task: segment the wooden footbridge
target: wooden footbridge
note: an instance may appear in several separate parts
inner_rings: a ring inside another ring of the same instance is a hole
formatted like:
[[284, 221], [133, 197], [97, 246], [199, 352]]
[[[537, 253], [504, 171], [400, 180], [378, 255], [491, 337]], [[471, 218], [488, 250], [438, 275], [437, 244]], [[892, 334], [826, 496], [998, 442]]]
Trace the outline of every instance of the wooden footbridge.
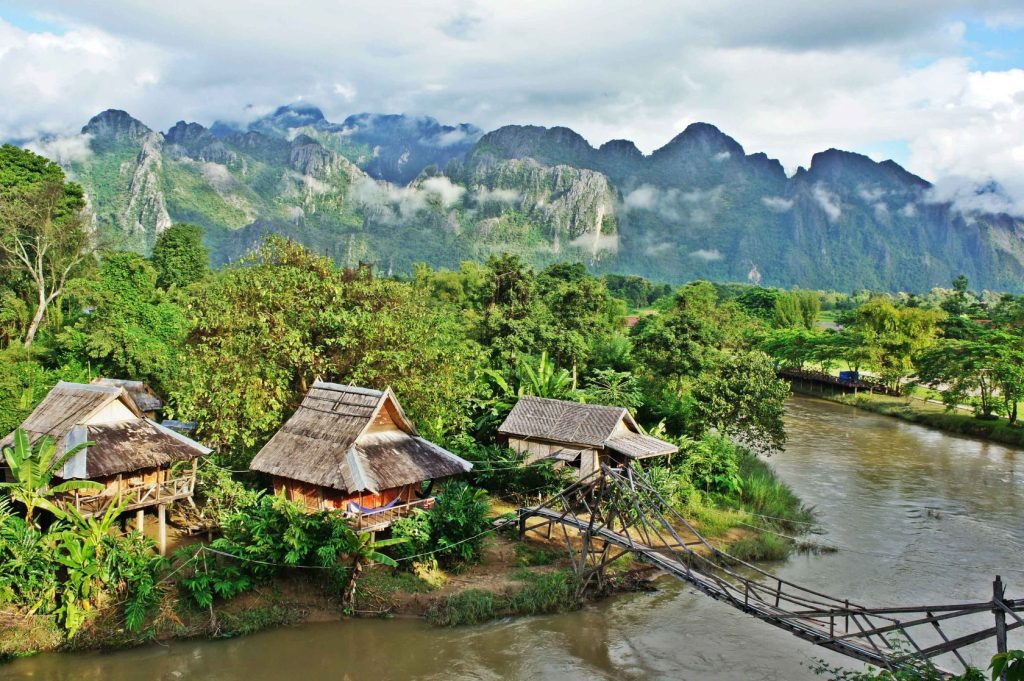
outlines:
[[581, 589], [606, 589], [606, 567], [626, 553], [652, 565], [705, 594], [812, 643], [886, 670], [933, 667], [946, 676], [939, 663], [956, 660], [966, 669], [969, 664], [961, 649], [988, 639], [996, 638], [996, 651], [1006, 651], [1007, 632], [1024, 626], [1024, 599], [1006, 600], [1001, 579], [996, 577], [991, 600], [967, 603], [918, 606], [868, 607], [795, 584], [731, 556], [712, 545], [655, 490], [641, 472], [604, 467], [538, 506], [518, 510], [520, 533], [545, 529], [549, 538], [560, 531], [580, 579]]

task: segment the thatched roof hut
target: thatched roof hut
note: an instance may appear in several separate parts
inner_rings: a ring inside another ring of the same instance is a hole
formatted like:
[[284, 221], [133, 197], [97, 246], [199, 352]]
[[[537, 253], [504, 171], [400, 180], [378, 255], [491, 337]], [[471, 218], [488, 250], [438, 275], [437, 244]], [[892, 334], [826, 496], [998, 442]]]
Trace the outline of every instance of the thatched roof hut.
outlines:
[[529, 452], [528, 462], [548, 458], [579, 466], [582, 477], [596, 470], [601, 455], [619, 465], [629, 460], [643, 459], [675, 453], [678, 449], [675, 445], [645, 434], [626, 408], [527, 396], [521, 398], [498, 429], [499, 435], [507, 439], [510, 447], [521, 452]]
[[[178, 461], [191, 460], [209, 453], [210, 449], [147, 418], [125, 388], [107, 385], [70, 383], [61, 381], [47, 395], [20, 426], [33, 442], [46, 435], [55, 441], [57, 453], [63, 453], [82, 443], [93, 442], [90, 446], [82, 449], [65, 464], [57, 475], [64, 479], [98, 479], [165, 466]], [[13, 442], [13, 432], [0, 441], [0, 447], [10, 446]]]
[[405, 414], [391, 388], [381, 391], [320, 381], [316, 381], [295, 413], [252, 460], [251, 469], [269, 474], [277, 479], [294, 481], [348, 495], [375, 494], [471, 471], [472, 464], [419, 436], [415, 427]]

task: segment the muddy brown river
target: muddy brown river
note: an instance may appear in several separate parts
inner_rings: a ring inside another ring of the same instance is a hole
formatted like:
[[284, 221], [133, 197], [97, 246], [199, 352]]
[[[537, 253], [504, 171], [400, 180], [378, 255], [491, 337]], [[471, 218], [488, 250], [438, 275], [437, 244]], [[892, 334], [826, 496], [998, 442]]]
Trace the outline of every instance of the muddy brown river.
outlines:
[[[139, 681], [191, 679], [215, 681], [273, 681], [312, 678], [363, 681], [402, 679], [744, 679], [817, 679], [807, 666], [814, 657], [860, 667], [663, 578], [656, 593], [623, 595], [570, 614], [501, 621], [473, 628], [437, 629], [414, 620], [366, 620], [310, 625], [266, 632], [235, 640], [178, 642], [109, 654], [46, 654], [0, 667], [0, 680]], [[837, 553], [799, 556], [768, 568], [806, 586], [868, 605], [920, 604], [989, 599], [993, 576], [1000, 573], [1008, 585], [1007, 597], [1024, 597], [1024, 451], [957, 437], [825, 401], [796, 397], [788, 405], [789, 447], [772, 459], [779, 473], [819, 515], [822, 542], [840, 547]], [[987, 663], [992, 643], [972, 651], [974, 661]], [[1013, 632], [1010, 646], [1024, 647], [1024, 638]]]

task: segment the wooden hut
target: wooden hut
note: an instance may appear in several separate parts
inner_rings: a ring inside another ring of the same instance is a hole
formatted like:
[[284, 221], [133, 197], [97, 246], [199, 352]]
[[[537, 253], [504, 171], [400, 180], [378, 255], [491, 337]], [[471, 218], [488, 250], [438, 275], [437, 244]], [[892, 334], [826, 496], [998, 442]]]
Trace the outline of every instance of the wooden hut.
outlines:
[[622, 407], [588, 404], [529, 396], [521, 398], [498, 429], [499, 436], [515, 451], [528, 453], [526, 463], [549, 459], [579, 469], [579, 477], [584, 478], [596, 471], [602, 463], [620, 467], [630, 461], [675, 453], [678, 449], [675, 445], [644, 434], [628, 410]]
[[432, 481], [470, 471], [472, 464], [419, 436], [390, 388], [383, 391], [316, 381], [295, 413], [252, 460], [251, 469], [272, 475], [274, 491], [313, 510], [342, 510], [351, 515], [357, 528], [367, 532], [385, 529], [396, 519], [418, 507], [429, 507], [434, 502], [429, 493]]
[[[197, 458], [210, 453], [210, 449], [147, 418], [123, 386], [69, 383], [61, 381], [55, 386], [21, 425], [33, 443], [46, 435], [54, 440], [57, 452], [63, 453], [82, 443], [92, 443], [77, 452], [57, 473], [58, 478], [92, 480], [105, 486], [101, 492], [81, 491], [65, 495], [57, 499], [58, 504], [73, 506], [85, 516], [103, 514], [113, 503], [125, 503], [125, 511], [136, 510], [139, 529], [143, 527], [144, 509], [156, 506], [159, 515], [161, 552], [166, 545], [166, 508], [172, 502], [192, 498]], [[172, 463], [191, 461], [192, 465], [179, 473], [171, 473]], [[13, 445], [13, 433], [0, 441], [0, 448]]]
[[125, 389], [139, 408], [149, 419], [156, 420], [158, 413], [163, 409], [164, 401], [149, 385], [141, 381], [101, 377], [93, 380], [91, 384], [113, 387], [120, 387]]

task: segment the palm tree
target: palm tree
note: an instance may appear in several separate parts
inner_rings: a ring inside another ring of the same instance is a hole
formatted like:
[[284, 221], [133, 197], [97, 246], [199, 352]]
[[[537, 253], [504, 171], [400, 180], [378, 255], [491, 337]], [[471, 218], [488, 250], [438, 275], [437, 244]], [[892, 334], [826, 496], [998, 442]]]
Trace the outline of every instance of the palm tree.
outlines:
[[62, 519], [66, 515], [51, 499], [56, 495], [76, 490], [100, 491], [104, 488], [100, 483], [86, 480], [70, 480], [54, 485], [52, 484], [57, 473], [77, 452], [93, 443], [87, 441], [56, 457], [56, 446], [52, 437], [42, 436], [33, 449], [26, 432], [19, 428], [14, 433], [14, 447], [4, 447], [3, 455], [13, 478], [13, 482], [0, 482], [0, 490], [6, 490], [10, 497], [25, 506], [25, 521], [34, 526], [33, 516], [36, 508], [44, 509]]

